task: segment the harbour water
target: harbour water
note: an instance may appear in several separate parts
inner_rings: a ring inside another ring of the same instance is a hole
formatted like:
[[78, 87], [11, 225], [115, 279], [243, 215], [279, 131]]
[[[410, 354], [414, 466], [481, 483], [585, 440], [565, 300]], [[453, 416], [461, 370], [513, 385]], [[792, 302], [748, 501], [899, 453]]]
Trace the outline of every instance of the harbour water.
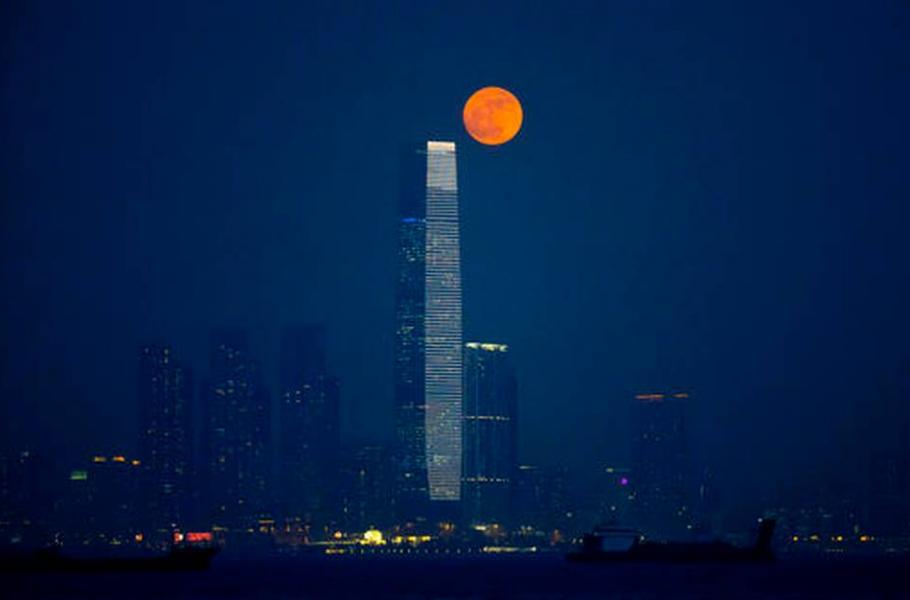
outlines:
[[208, 571], [176, 573], [112, 573], [2, 574], [4, 598], [89, 598], [312, 599], [344, 598], [425, 599], [460, 598], [582, 599], [595, 598], [639, 600], [656, 598], [829, 599], [885, 599], [910, 598], [910, 560], [886, 558], [868, 559], [836, 558], [806, 561], [784, 560], [769, 564], [725, 565], [624, 564], [591, 566], [569, 564], [557, 555], [511, 557], [398, 559], [377, 557], [318, 557], [242, 560], [220, 556]]

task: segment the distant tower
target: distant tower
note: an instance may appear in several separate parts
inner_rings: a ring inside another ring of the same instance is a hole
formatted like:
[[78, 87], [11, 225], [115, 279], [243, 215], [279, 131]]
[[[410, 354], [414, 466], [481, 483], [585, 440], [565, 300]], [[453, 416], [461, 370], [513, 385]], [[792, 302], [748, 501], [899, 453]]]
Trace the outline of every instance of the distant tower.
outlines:
[[625, 525], [629, 523], [631, 502], [635, 498], [630, 468], [607, 466], [600, 471], [598, 484], [600, 501], [600, 519], [604, 524], [615, 525]]
[[557, 531], [564, 531], [569, 527], [568, 516], [570, 512], [569, 507], [566, 469], [562, 467], [542, 467], [531, 465], [519, 465], [515, 474], [515, 481], [513, 486], [515, 518], [515, 530], [531, 530], [540, 532], [550, 536]]
[[340, 461], [340, 400], [339, 381], [327, 374], [326, 363], [325, 330], [320, 326], [287, 328], [282, 335], [280, 356], [281, 408], [281, 433], [279, 477], [285, 517], [324, 525], [334, 515], [336, 507], [335, 499]]
[[469, 522], [476, 524], [505, 523], [509, 521], [512, 479], [517, 468], [517, 387], [515, 375], [508, 359], [508, 347], [502, 344], [469, 342], [465, 346], [465, 377], [463, 417], [463, 451], [462, 496], [464, 515]]
[[140, 419], [140, 458], [144, 473], [147, 512], [144, 524], [160, 535], [170, 535], [171, 530], [186, 526], [191, 504], [192, 413], [191, 399], [192, 391], [191, 375], [187, 367], [174, 361], [170, 347], [150, 345], [140, 348], [138, 392]]
[[208, 474], [208, 503], [213, 524], [234, 531], [255, 527], [259, 519], [266, 515], [269, 509], [270, 441], [270, 420], [269, 397], [264, 385], [259, 363], [250, 358], [245, 334], [238, 331], [220, 331], [212, 335], [210, 353], [211, 378], [203, 390], [205, 405], [204, 439]]
[[462, 353], [462, 317], [456, 148], [454, 143], [431, 141], [403, 155], [402, 190], [399, 209], [394, 353], [395, 359], [394, 377], [397, 418], [398, 505], [400, 518], [426, 517], [432, 511], [429, 502], [451, 503], [460, 499], [461, 463]]
[[386, 529], [394, 523], [391, 479], [392, 471], [387, 448], [379, 445], [366, 445], [348, 449], [342, 471], [343, 509], [345, 515], [344, 524], [348, 531], [362, 531], [372, 528]]
[[[55, 528], [55, 504], [57, 500], [57, 471], [53, 468], [54, 463], [44, 456], [28, 450], [4, 454], [0, 454], [0, 533], [5, 544], [12, 540], [19, 539], [24, 547], [42, 547], [53, 542]], [[61, 525], [69, 529], [73, 523], [64, 521]]]
[[906, 455], [896, 451], [880, 452], [873, 453], [870, 471], [869, 504], [868, 525], [870, 531], [878, 536], [896, 538], [910, 536], [910, 514], [908, 514], [908, 498], [910, 498], [910, 461]]
[[87, 464], [70, 472], [67, 492], [63, 499], [64, 535], [67, 544], [93, 545], [130, 544], [135, 543], [135, 536], [138, 532], [144, 535], [145, 530], [138, 528], [136, 519], [140, 516], [140, 508], [135, 503], [142, 484], [142, 467], [139, 459], [129, 459], [125, 456], [116, 454], [111, 456], [95, 455]]
[[681, 538], [691, 530], [692, 514], [688, 491], [689, 479], [689, 464], [686, 416], [689, 393], [651, 393], [637, 395], [633, 406], [632, 443], [631, 449], [632, 473], [635, 483], [635, 501], [634, 514], [638, 524], [646, 535], [667, 538]]

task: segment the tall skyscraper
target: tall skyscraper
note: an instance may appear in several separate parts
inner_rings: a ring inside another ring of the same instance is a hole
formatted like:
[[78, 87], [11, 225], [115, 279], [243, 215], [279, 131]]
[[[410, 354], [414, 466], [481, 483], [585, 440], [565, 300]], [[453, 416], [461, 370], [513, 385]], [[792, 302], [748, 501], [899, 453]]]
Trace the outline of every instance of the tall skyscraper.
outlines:
[[269, 512], [270, 446], [270, 420], [269, 397], [264, 385], [259, 363], [250, 358], [246, 336], [240, 331], [220, 331], [212, 335], [210, 353], [210, 379], [203, 388], [205, 406], [204, 425], [205, 462], [207, 469], [207, 504], [211, 521], [215, 525], [234, 531], [250, 529]]
[[508, 347], [502, 344], [469, 342], [465, 344], [464, 365], [463, 447], [462, 500], [466, 519], [473, 524], [509, 523], [512, 482], [517, 465], [517, 385], [514, 373], [508, 358]]
[[188, 368], [175, 361], [170, 347], [150, 345], [140, 348], [138, 392], [140, 419], [140, 458], [144, 473], [145, 483], [143, 487], [147, 509], [144, 526], [149, 527], [150, 531], [169, 536], [172, 529], [186, 526], [186, 520], [191, 517], [192, 450], [191, 375]]
[[689, 500], [689, 464], [686, 416], [689, 395], [685, 393], [651, 393], [637, 395], [632, 409], [633, 413], [631, 454], [632, 462], [632, 475], [635, 481], [635, 496], [634, 517], [646, 535], [668, 538], [679, 538], [688, 534], [692, 524], [692, 512]]
[[281, 408], [281, 442], [279, 475], [284, 517], [323, 525], [336, 513], [336, 495], [340, 455], [340, 423], [339, 382], [327, 373], [326, 364], [325, 331], [321, 326], [287, 328], [282, 335], [280, 356]]
[[397, 419], [398, 502], [400, 517], [426, 516], [430, 510], [429, 501], [450, 502], [459, 500], [461, 480], [462, 324], [458, 196], [455, 143], [430, 141], [405, 154], [402, 163], [402, 190], [399, 208], [396, 301], [395, 360], [394, 378]]

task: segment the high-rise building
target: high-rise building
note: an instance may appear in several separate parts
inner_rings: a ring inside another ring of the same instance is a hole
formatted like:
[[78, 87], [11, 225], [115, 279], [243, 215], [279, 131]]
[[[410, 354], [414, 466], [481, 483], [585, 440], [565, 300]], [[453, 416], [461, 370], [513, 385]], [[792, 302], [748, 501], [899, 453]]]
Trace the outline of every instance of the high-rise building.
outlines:
[[543, 467], [532, 465], [519, 465], [515, 474], [515, 481], [513, 486], [515, 518], [515, 529], [522, 532], [530, 532], [552, 538], [554, 533], [564, 532], [570, 525], [569, 520], [571, 513], [567, 485], [567, 470], [562, 467]]
[[910, 535], [910, 472], [910, 459], [900, 451], [874, 452], [871, 463], [869, 489], [868, 524], [871, 532], [882, 537], [904, 537]]
[[599, 472], [598, 490], [600, 514], [599, 518], [602, 523], [613, 525], [624, 525], [629, 522], [631, 504], [635, 497], [632, 474], [629, 468], [608, 466], [602, 468]]
[[63, 507], [64, 518], [62, 522], [63, 535], [68, 544], [85, 545], [121, 545], [135, 543], [137, 534], [143, 534], [137, 520], [142, 512], [136, 503], [142, 482], [142, 466], [140, 460], [117, 454], [108, 456], [103, 454], [93, 456], [89, 462], [70, 472]]
[[28, 547], [40, 547], [52, 542], [55, 514], [55, 500], [56, 496], [54, 483], [57, 479], [58, 474], [51, 459], [30, 450], [0, 455], [0, 547], [11, 545], [22, 545]]
[[380, 445], [365, 445], [348, 449], [343, 463], [342, 474], [343, 508], [345, 516], [343, 527], [349, 531], [362, 531], [373, 528], [386, 528], [393, 524], [391, 474], [388, 449]]
[[192, 506], [192, 449], [191, 376], [188, 368], [174, 360], [171, 349], [166, 346], [147, 345], [141, 348], [139, 354], [139, 374], [138, 389], [140, 424], [140, 458], [145, 478], [143, 489], [147, 508], [144, 526], [155, 532], [169, 536], [172, 529], [186, 526]]
[[460, 499], [461, 472], [462, 346], [462, 320], [458, 197], [455, 143], [430, 141], [404, 155], [402, 163], [402, 186], [399, 210], [396, 295], [395, 365], [394, 374], [397, 417], [398, 508], [400, 518], [413, 518], [431, 514], [430, 502], [450, 503]]
[[336, 496], [340, 455], [340, 424], [339, 381], [327, 373], [326, 362], [325, 331], [322, 326], [305, 326], [285, 329], [282, 336], [280, 357], [281, 413], [281, 433], [279, 478], [284, 516], [289, 519], [325, 525], [336, 515]]
[[508, 348], [505, 344], [469, 342], [465, 345], [464, 372], [462, 504], [465, 517], [472, 524], [509, 523], [512, 479], [517, 468], [517, 384], [513, 369], [508, 359]]
[[632, 411], [633, 416], [631, 453], [633, 473], [635, 477], [635, 497], [634, 516], [636, 523], [646, 535], [665, 538], [679, 538], [687, 535], [692, 527], [692, 511], [689, 499], [689, 463], [686, 416], [689, 393], [649, 393], [636, 395]]
[[246, 336], [240, 331], [221, 331], [212, 335], [210, 353], [210, 380], [204, 385], [204, 455], [206, 469], [206, 503], [212, 524], [233, 531], [254, 529], [259, 520], [269, 514], [270, 444], [270, 421], [269, 398], [258, 361], [250, 359]]

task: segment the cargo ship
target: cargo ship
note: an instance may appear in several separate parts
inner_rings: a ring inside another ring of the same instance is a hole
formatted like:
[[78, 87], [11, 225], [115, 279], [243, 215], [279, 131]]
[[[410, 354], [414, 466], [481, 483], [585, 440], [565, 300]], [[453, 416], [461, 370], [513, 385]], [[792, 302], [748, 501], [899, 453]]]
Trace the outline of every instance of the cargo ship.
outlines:
[[755, 544], [750, 547], [740, 547], [719, 540], [707, 542], [665, 542], [649, 541], [638, 531], [631, 529], [604, 527], [585, 535], [580, 549], [567, 555], [567, 560], [578, 563], [650, 562], [663, 563], [745, 563], [770, 562], [775, 559], [770, 545], [776, 521], [772, 519], [761, 519]]
[[125, 572], [148, 571], [201, 571], [207, 569], [221, 548], [213, 543], [210, 532], [195, 534], [199, 537], [198, 541], [187, 542], [182, 535], [176, 538], [169, 551], [161, 553], [134, 553], [115, 555], [75, 555], [67, 554], [57, 547], [45, 548], [29, 553], [18, 553], [10, 555], [0, 555], [0, 572]]

